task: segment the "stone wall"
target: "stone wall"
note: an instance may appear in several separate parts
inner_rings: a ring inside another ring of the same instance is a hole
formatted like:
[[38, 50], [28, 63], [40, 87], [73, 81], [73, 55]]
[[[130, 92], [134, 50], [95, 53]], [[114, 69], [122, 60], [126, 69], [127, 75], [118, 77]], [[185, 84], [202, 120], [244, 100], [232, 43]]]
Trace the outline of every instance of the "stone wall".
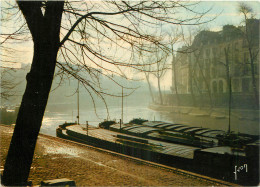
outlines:
[[[173, 106], [180, 106], [201, 107], [209, 107], [211, 104], [209, 94], [205, 93], [200, 95], [195, 95], [193, 99], [191, 94], [178, 94], [178, 96], [175, 94], [164, 94], [164, 105]], [[244, 109], [255, 109], [256, 105], [254, 100], [254, 96], [251, 94], [245, 94], [233, 93], [231, 99], [231, 108]], [[215, 107], [221, 107], [228, 108], [229, 106], [229, 94], [225, 93], [221, 94], [212, 94], [211, 99], [212, 97], [212, 106]]]

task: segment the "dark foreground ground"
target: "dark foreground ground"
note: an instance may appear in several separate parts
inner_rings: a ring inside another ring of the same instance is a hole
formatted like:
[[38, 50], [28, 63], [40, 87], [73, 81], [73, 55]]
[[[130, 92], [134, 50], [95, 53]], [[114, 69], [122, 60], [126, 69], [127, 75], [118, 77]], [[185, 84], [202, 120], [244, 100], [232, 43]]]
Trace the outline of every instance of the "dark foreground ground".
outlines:
[[[40, 135], [37, 144], [36, 151], [31, 169], [29, 180], [31, 180], [34, 185], [39, 185], [41, 181], [60, 178], [68, 178], [74, 180], [77, 186], [119, 186], [123, 185], [134, 186], [207, 186], [218, 185], [217, 183], [203, 180], [196, 177], [186, 176], [182, 174], [148, 165], [144, 163], [129, 159], [119, 156], [96, 150], [96, 149], [57, 138], [43, 135]], [[0, 157], [1, 171], [3, 168], [13, 130], [11, 127], [0, 125], [0, 146], [1, 148]]]

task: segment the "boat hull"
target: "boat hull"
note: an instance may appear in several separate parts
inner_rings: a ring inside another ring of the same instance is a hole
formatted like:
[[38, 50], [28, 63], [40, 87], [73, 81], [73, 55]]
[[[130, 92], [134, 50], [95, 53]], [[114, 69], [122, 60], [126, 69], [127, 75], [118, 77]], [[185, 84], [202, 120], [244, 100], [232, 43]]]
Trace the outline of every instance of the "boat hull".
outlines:
[[[202, 174], [228, 181], [245, 185], [254, 185], [258, 184], [259, 176], [254, 174], [254, 171], [257, 171], [258, 165], [252, 165], [252, 156], [249, 154], [240, 150], [236, 152], [230, 147], [216, 147], [203, 149], [199, 148], [193, 150], [194, 154], [192, 158], [177, 156], [168, 151], [158, 151], [158, 148], [154, 149], [145, 144], [155, 141], [142, 138], [126, 135], [103, 129], [94, 128], [93, 131], [104, 132], [112, 136], [114, 141], [103, 139], [85, 131], [78, 132], [73, 130], [72, 125], [65, 125], [60, 126], [56, 131], [58, 137], [82, 143], [116, 152], [150, 161], [159, 163]], [[234, 174], [234, 169], [247, 163], [250, 168], [247, 173], [240, 174], [243, 172], [238, 174], [238, 179], [235, 179]], [[184, 152], [186, 151], [184, 147], [191, 148], [187, 146], [180, 145], [184, 150], [179, 150]], [[255, 146], [253, 150], [250, 149], [250, 153], [260, 153], [255, 151]], [[254, 158], [258, 158], [255, 154], [251, 154]], [[171, 144], [174, 148], [178, 144]], [[170, 143], [160, 142], [163, 144], [168, 144]]]

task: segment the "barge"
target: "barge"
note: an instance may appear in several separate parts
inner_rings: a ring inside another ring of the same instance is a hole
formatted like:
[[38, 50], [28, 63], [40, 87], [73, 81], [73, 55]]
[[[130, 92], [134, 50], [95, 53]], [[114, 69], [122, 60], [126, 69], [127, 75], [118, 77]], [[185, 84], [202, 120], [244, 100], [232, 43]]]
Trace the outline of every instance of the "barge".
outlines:
[[190, 146], [186, 145], [176, 144], [143, 138], [112, 131], [100, 128], [89, 126], [87, 132], [82, 126], [75, 124], [70, 123], [66, 123], [59, 126], [60, 127], [56, 130], [57, 136], [63, 138], [98, 147], [106, 149], [139, 158], [163, 164], [170, 165], [187, 169], [186, 164], [191, 165], [193, 159], [195, 150], [199, 149], [198, 147]]
[[239, 147], [241, 148], [247, 144], [255, 141], [260, 137], [251, 135], [241, 134], [227, 133], [221, 130], [215, 130], [206, 128], [194, 127], [189, 126], [182, 124], [169, 123], [160, 121], [151, 121], [140, 119], [135, 119], [126, 124], [117, 123], [114, 121], [105, 121], [99, 124], [99, 127], [112, 131], [149, 139], [151, 139], [165, 142], [174, 143], [192, 146], [203, 148], [209, 148], [219, 146], [224, 146]]
[[[195, 172], [232, 182], [239, 183], [245, 185], [254, 185], [259, 183], [259, 173], [255, 174], [259, 169], [258, 164], [251, 161], [258, 162], [259, 150], [259, 143], [252, 138], [245, 136], [243, 146], [228, 146], [219, 141], [220, 134], [215, 132], [221, 132], [224, 138], [225, 132], [215, 130], [192, 128], [189, 127], [185, 129], [180, 127], [186, 127], [185, 125], [177, 124], [171, 124], [159, 122], [150, 122], [146, 121], [141, 124], [132, 123], [126, 124], [120, 124], [112, 122], [103, 122], [97, 127], [89, 126], [85, 128], [75, 123], [66, 123], [58, 127], [56, 131], [58, 137], [67, 139], [106, 149], [135, 157]], [[242, 166], [248, 166], [248, 172], [243, 171], [234, 173], [234, 169]], [[176, 131], [172, 131], [178, 127], [183, 133]], [[192, 135], [187, 133], [193, 130]]]

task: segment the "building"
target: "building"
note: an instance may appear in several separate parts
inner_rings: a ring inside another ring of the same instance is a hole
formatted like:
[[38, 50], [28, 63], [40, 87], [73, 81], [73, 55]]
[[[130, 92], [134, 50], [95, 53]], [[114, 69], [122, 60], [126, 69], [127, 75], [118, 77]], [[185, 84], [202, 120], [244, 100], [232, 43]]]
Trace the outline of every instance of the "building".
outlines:
[[208, 31], [202, 31], [196, 35], [190, 47], [186, 46], [182, 47], [176, 55], [175, 59], [172, 63], [172, 94], [167, 96], [171, 98], [169, 104], [174, 105], [193, 106], [204, 107], [208, 106], [215, 107], [226, 107], [229, 102], [231, 95], [232, 107], [239, 108], [258, 108], [259, 102], [258, 98], [259, 94], [259, 19], [249, 19], [245, 27], [236, 27], [232, 25], [225, 25], [222, 30], [218, 32]]

